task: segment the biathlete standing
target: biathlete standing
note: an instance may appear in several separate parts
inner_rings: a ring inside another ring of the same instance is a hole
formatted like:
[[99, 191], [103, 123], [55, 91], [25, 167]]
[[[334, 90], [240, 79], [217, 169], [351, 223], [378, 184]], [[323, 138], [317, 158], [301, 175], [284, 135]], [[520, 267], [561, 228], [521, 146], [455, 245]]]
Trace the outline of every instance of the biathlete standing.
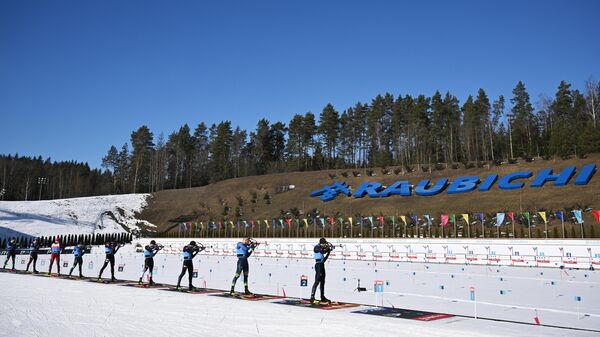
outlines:
[[7, 244], [7, 257], [4, 263], [3, 269], [6, 269], [6, 267], [9, 261], [9, 259], [12, 259], [12, 269], [14, 272], [15, 268], [16, 251], [18, 247], [18, 244], [15, 239], [11, 239]]
[[154, 262], [153, 258], [163, 247], [162, 245], [158, 245], [155, 240], [151, 240], [149, 244], [145, 246], [144, 251], [144, 255], [145, 259], [144, 266], [142, 273], [138, 282], [138, 284], [142, 284], [143, 278], [147, 270], [149, 273], [149, 285], [154, 285], [153, 278], [153, 274]]
[[195, 241], [191, 241], [189, 245], [184, 246], [183, 251], [183, 263], [182, 270], [178, 278], [176, 289], [179, 290], [181, 289], [180, 284], [182, 279], [186, 272], [188, 272], [189, 290], [192, 291], [195, 289], [192, 284], [193, 272], [193, 258], [201, 251], [206, 248], [202, 245], [198, 246]]
[[29, 248], [30, 252], [29, 254], [30, 258], [27, 265], [26, 271], [29, 271], [29, 267], [33, 262], [33, 273], [36, 274], [39, 272], [36, 269], [36, 265], [39, 251], [40, 247], [40, 243], [39, 243], [38, 239], [34, 239]]
[[100, 280], [102, 276], [104, 270], [110, 262], [111, 274], [111, 281], [117, 281], [114, 275], [115, 255], [120, 248], [124, 246], [123, 244], [118, 244], [113, 241], [107, 241], [105, 244], [105, 252], [106, 256], [105, 261], [103, 265], [98, 276], [98, 280]]
[[59, 238], [57, 237], [54, 242], [51, 246], [51, 254], [48, 275], [51, 275], [51, 271], [54, 261], [56, 261], [57, 265], [57, 273], [60, 274], [60, 257], [62, 250], [62, 246]]
[[76, 266], [78, 266], [79, 274], [79, 278], [83, 278], [82, 271], [83, 259], [83, 255], [85, 255], [84, 247], [82, 244], [78, 244], [73, 247], [74, 262], [69, 272], [68, 276], [71, 277], [72, 273]]
[[244, 277], [243, 279], [245, 291], [243, 292], [247, 295], [253, 295], [248, 288], [248, 278], [249, 270], [248, 257], [250, 257], [254, 250], [259, 244], [259, 243], [250, 238], [245, 238], [242, 242], [238, 242], [236, 247], [236, 251], [238, 259], [236, 272], [232, 281], [230, 295], [235, 295], [235, 286], [238, 279], [242, 272]]
[[320, 285], [321, 300], [320, 302], [330, 303], [331, 301], [325, 297], [324, 293], [325, 291], [325, 279], [326, 275], [325, 268], [325, 264], [334, 246], [328, 242], [325, 238], [321, 238], [318, 244], [314, 247], [315, 271], [315, 281], [312, 287], [310, 302], [315, 304], [315, 295], [317, 287]]

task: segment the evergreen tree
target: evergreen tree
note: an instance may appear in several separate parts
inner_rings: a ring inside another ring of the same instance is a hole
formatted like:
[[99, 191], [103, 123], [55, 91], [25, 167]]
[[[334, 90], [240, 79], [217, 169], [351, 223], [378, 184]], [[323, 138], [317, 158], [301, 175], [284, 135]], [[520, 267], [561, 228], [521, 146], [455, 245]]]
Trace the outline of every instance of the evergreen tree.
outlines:
[[132, 165], [133, 187], [132, 189], [133, 193], [137, 193], [138, 189], [138, 180], [141, 181], [142, 188], [148, 190], [149, 172], [149, 162], [150, 154], [153, 150], [153, 135], [150, 131], [147, 126], [143, 126], [131, 134], [131, 143], [133, 148], [132, 157], [131, 155]]
[[331, 168], [336, 156], [336, 148], [339, 132], [339, 115], [338, 113], [331, 104], [327, 104], [320, 115], [318, 131], [322, 139], [322, 143], [327, 156], [327, 168]]
[[527, 158], [532, 157], [536, 148], [535, 142], [537, 138], [538, 132], [536, 121], [533, 112], [534, 111], [530, 101], [529, 95], [523, 83], [519, 81], [513, 91], [513, 98], [510, 99], [513, 106], [511, 110], [514, 120], [512, 134], [513, 143], [515, 147], [515, 154]]

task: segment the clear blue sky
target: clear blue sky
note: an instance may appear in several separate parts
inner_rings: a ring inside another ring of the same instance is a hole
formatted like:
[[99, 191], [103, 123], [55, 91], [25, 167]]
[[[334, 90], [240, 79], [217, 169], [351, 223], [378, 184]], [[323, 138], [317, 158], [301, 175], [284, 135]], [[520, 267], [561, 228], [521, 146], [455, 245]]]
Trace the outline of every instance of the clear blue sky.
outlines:
[[0, 6], [0, 153], [49, 156], [53, 159], [85, 161], [98, 168], [101, 158], [112, 144], [118, 147], [129, 140], [130, 132], [145, 123], [157, 136], [161, 131], [167, 135], [187, 122], [193, 129], [201, 120], [209, 123], [230, 120], [246, 129], [253, 129], [259, 118], [288, 122], [295, 113], [318, 112], [330, 101], [339, 112], [359, 101], [368, 101], [379, 93], [432, 95], [436, 89], [449, 90], [462, 100], [482, 86], [493, 100], [501, 93], [508, 97], [517, 81], [524, 81], [534, 102], [540, 94], [553, 95], [560, 80], [566, 80], [579, 89], [588, 78], [600, 79], [600, 1], [211, 1], [64, 1], [2, 0]]

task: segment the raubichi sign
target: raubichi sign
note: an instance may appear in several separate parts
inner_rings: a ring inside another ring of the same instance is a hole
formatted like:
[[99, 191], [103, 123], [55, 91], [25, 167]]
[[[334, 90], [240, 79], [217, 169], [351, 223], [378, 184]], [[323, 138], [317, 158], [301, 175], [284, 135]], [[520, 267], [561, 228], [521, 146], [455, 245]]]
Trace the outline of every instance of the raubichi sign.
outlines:
[[[367, 195], [372, 198], [389, 197], [394, 195], [407, 196], [415, 195], [422, 196], [434, 196], [444, 191], [448, 194], [457, 194], [475, 191], [484, 192], [490, 190], [496, 182], [500, 190], [512, 190], [524, 188], [526, 180], [534, 176], [533, 171], [517, 171], [501, 177], [497, 174], [489, 174], [482, 180], [476, 176], [466, 176], [458, 177], [451, 182], [446, 178], [440, 178], [432, 185], [430, 179], [425, 179], [412, 186], [408, 180], [397, 181], [384, 188], [381, 182], [364, 182], [352, 194], [349, 186], [344, 182], [337, 182], [333, 184], [312, 192], [309, 196], [314, 197], [319, 196], [322, 201], [332, 201], [340, 194], [361, 198]], [[555, 186], [565, 186], [575, 177], [572, 183], [576, 185], [587, 185], [597, 169], [596, 164], [586, 164], [578, 171], [575, 166], [568, 166], [558, 173], [554, 173], [552, 169], [544, 169], [538, 172], [529, 185], [529, 187], [538, 188], [549, 182], [553, 182]]]

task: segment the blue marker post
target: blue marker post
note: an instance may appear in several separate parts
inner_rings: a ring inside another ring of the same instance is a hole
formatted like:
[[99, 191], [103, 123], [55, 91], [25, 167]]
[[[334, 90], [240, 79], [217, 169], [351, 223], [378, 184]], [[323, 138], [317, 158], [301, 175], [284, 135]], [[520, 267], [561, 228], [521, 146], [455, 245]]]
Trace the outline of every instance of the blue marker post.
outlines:
[[574, 299], [577, 303], [577, 318], [579, 321], [580, 317], [580, 303], [582, 299], [582, 297], [580, 296], [575, 296]]
[[475, 293], [475, 289], [474, 287], [470, 287], [470, 300], [473, 301], [474, 301], [474, 318], [477, 319], [477, 310]]
[[[382, 297], [383, 296], [384, 288], [384, 284], [383, 280], [375, 280], [374, 283], [375, 302], [375, 306], [378, 307], [378, 293], [382, 293]], [[381, 301], [383, 307], [383, 297], [381, 300]]]

